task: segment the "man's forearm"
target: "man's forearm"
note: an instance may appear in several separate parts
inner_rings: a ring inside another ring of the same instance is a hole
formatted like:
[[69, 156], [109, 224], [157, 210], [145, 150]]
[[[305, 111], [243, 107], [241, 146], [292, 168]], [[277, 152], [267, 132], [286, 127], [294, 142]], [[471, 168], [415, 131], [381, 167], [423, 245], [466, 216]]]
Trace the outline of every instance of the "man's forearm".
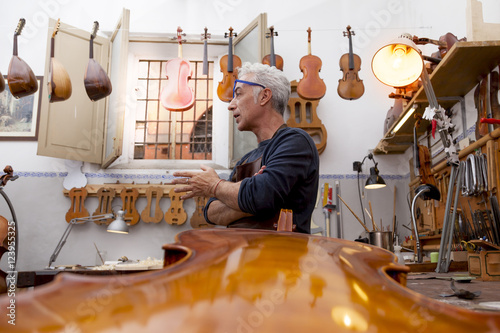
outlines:
[[245, 213], [239, 210], [232, 209], [225, 204], [219, 200], [214, 200], [216, 201], [211, 202], [208, 208], [207, 215], [208, 219], [213, 223], [226, 226], [232, 222], [244, 217], [252, 216], [251, 214]]

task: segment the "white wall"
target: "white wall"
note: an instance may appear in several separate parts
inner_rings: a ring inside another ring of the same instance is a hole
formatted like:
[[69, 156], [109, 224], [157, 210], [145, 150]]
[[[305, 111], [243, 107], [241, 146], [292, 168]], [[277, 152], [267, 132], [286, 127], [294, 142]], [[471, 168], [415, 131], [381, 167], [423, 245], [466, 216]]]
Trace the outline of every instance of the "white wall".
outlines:
[[[382, 138], [385, 115], [394, 102], [386, 96], [393, 90], [384, 86], [375, 79], [370, 68], [371, 57], [380, 46], [404, 32], [435, 39], [450, 31], [460, 38], [466, 35], [465, 13], [466, 0], [454, 1], [452, 7], [449, 1], [440, 0], [411, 2], [399, 0], [320, 0], [246, 1], [240, 0], [186, 1], [117, 1], [19, 0], [5, 5], [0, 13], [0, 71], [6, 76], [11, 55], [13, 33], [20, 17], [27, 19], [26, 27], [19, 39], [19, 56], [29, 64], [37, 75], [43, 75], [44, 71], [48, 16], [79, 28], [90, 31], [93, 21], [99, 21], [101, 31], [112, 31], [123, 7], [131, 10], [131, 32], [145, 32], [172, 33], [180, 25], [187, 34], [201, 33], [206, 25], [212, 34], [222, 34], [232, 25], [236, 32], [242, 29], [261, 12], [268, 12], [268, 25], [274, 25], [279, 34], [275, 41], [275, 51], [285, 59], [284, 71], [290, 80], [299, 80], [302, 76], [298, 64], [307, 51], [307, 27], [312, 29], [312, 53], [322, 58], [323, 66], [320, 74], [327, 86], [327, 93], [318, 106], [318, 115], [328, 130], [328, 142], [325, 152], [321, 156], [321, 183], [328, 182], [332, 187], [336, 179], [340, 182], [342, 196], [356, 212], [358, 216], [362, 216], [352, 163], [361, 160]], [[62, 194], [64, 178], [60, 174], [66, 172], [65, 161], [36, 155], [36, 142], [0, 141], [1, 163], [12, 165], [21, 176], [16, 182], [9, 183], [5, 189], [15, 206], [19, 222], [20, 244], [18, 270], [44, 268], [66, 225], [64, 217], [70, 205], [69, 199]], [[95, 260], [94, 242], [108, 252], [108, 260], [124, 255], [132, 259], [144, 259], [149, 256], [162, 257], [161, 245], [174, 241], [174, 234], [189, 228], [189, 223], [176, 227], [165, 224], [150, 225], [140, 222], [128, 236], [107, 235], [98, 225], [77, 226], [71, 235], [56, 264], [72, 264], [93, 265]], [[371, 200], [377, 222], [382, 218], [385, 225], [392, 223], [393, 209], [393, 190], [397, 187], [397, 220], [408, 225], [409, 217], [407, 202], [409, 153], [403, 155], [375, 157], [382, 175], [390, 186], [377, 192], [366, 192], [364, 206]], [[365, 86], [365, 94], [357, 101], [345, 101], [338, 96], [336, 90], [341, 74], [338, 62], [342, 54], [348, 52], [348, 40], [342, 34], [348, 24], [357, 33], [353, 38], [354, 52], [362, 58], [360, 76]], [[140, 181], [145, 176], [165, 174], [165, 170], [113, 170], [118, 176], [112, 176], [94, 165], [85, 165], [85, 170], [96, 175], [107, 175], [105, 179], [90, 179], [89, 182], [129, 182], [135, 179], [126, 175], [137, 174]], [[344, 239], [356, 239], [363, 229], [343, 207]], [[314, 214], [314, 221], [321, 226], [324, 220], [320, 203]], [[87, 207], [92, 213], [98, 203], [88, 198]], [[189, 215], [194, 211], [193, 202], [185, 204]], [[368, 172], [371, 162], [367, 161], [363, 168], [363, 175]], [[146, 206], [141, 199], [138, 204], [139, 211]], [[162, 205], [164, 212], [169, 206], [164, 199]], [[0, 206], [2, 215], [8, 215], [4, 207]], [[399, 227], [403, 234], [409, 234], [404, 228]], [[438, 50], [430, 47], [431, 52]]]

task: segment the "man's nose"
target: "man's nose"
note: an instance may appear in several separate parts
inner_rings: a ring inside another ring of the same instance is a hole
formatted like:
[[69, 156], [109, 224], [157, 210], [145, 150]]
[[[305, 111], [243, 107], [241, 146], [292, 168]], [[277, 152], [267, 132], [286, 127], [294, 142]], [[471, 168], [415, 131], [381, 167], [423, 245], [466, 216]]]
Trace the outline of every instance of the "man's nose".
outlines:
[[228, 110], [230, 111], [234, 111], [236, 108], [236, 106], [234, 102], [233, 104], [234, 100], [235, 99], [232, 99], [229, 104], [228, 106]]

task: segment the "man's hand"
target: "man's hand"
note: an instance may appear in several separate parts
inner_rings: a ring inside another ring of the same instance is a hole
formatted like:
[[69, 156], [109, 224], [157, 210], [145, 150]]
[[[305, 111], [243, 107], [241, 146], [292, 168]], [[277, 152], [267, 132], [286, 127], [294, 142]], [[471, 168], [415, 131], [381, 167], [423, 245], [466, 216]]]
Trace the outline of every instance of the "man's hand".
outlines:
[[256, 176], [260, 174], [262, 174], [266, 167], [267, 166], [263, 165], [258, 172], [253, 175]]
[[213, 168], [209, 167], [205, 165], [200, 165], [202, 171], [198, 172], [184, 171], [173, 172], [174, 177], [185, 177], [183, 178], [177, 178], [172, 181], [173, 184], [184, 184], [187, 186], [179, 187], [174, 189], [175, 192], [189, 192], [179, 198], [183, 200], [198, 196], [209, 197], [213, 196], [213, 192], [215, 187], [217, 183], [220, 179], [218, 175]]

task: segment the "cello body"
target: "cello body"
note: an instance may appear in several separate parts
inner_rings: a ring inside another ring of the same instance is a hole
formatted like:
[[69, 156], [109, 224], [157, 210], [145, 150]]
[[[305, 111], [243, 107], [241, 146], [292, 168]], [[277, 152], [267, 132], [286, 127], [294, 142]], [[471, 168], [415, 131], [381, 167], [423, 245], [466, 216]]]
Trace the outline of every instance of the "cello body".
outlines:
[[[16, 311], [28, 320], [17, 320], [15, 327], [6, 320], [0, 321], [0, 331], [13, 332], [166, 332], [366, 332], [491, 332], [500, 330], [500, 314], [493, 312], [479, 312], [457, 307], [425, 297], [404, 287], [409, 268], [395, 263], [396, 255], [381, 248], [356, 242], [289, 232], [214, 228], [184, 231], [176, 236], [176, 243], [164, 246], [166, 266], [161, 270], [136, 274], [93, 277], [67, 273], [60, 274], [54, 282], [16, 294]], [[3, 295], [0, 299], [0, 306], [5, 310], [9, 303], [9, 298]]]

